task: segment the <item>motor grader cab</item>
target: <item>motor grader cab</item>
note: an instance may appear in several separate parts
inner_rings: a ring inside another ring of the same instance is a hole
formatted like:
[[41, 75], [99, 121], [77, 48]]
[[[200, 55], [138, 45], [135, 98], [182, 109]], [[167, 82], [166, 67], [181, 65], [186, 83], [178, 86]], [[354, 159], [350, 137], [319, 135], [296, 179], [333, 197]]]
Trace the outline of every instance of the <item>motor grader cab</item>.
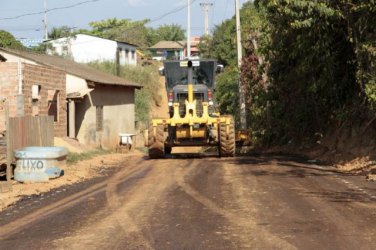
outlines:
[[171, 153], [172, 147], [189, 146], [217, 146], [221, 157], [232, 157], [235, 153], [235, 135], [233, 118], [229, 116], [223, 116], [215, 112], [213, 94], [215, 87], [215, 76], [217, 69], [217, 64], [215, 60], [198, 60], [190, 61], [187, 60], [183, 61], [165, 61], [163, 70], [161, 70], [165, 76], [170, 118], [153, 118], [150, 122], [148, 132], [148, 146], [150, 158], [159, 158]]

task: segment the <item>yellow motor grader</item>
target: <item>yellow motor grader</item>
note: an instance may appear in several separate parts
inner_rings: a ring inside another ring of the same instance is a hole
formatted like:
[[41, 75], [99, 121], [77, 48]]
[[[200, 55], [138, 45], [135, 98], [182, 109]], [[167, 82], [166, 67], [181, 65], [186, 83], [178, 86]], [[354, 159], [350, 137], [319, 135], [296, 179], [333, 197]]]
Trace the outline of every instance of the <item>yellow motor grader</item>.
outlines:
[[223, 116], [216, 112], [213, 96], [215, 88], [215, 75], [217, 71], [217, 64], [215, 60], [192, 60], [176, 61], [165, 61], [163, 69], [161, 73], [165, 76], [168, 99], [169, 111], [169, 118], [152, 118], [149, 124], [148, 137], [149, 158], [160, 158], [167, 154], [171, 153], [172, 147], [205, 146], [217, 146], [220, 157], [233, 157], [235, 154], [235, 135], [234, 122], [232, 116]]

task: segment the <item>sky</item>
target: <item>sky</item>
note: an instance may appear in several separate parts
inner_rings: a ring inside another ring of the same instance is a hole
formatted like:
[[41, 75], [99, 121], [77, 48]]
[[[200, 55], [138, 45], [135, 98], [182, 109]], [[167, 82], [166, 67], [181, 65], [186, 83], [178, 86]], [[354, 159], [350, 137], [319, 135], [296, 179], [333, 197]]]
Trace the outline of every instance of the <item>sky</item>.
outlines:
[[[0, 0], [0, 29], [5, 30], [11, 33], [18, 39], [42, 39], [44, 36], [44, 13], [36, 14], [33, 13], [44, 12], [44, 2], [46, 1], [47, 5], [47, 9], [52, 10], [47, 13], [47, 17], [48, 31], [53, 27], [64, 26], [89, 29], [88, 22], [104, 20], [112, 18], [138, 20], [149, 19], [154, 20], [146, 26], [155, 28], [161, 25], [168, 24], [179, 24], [185, 30], [187, 26], [187, 7], [187, 0], [4, 0]], [[204, 15], [199, 3], [208, 2], [214, 4], [209, 11], [209, 27], [211, 31], [214, 26], [219, 24], [224, 20], [233, 16], [235, 12], [235, 0], [191, 0], [191, 35], [202, 35], [204, 32]], [[241, 5], [248, 0], [240, 0]], [[180, 7], [181, 11], [176, 11]]]

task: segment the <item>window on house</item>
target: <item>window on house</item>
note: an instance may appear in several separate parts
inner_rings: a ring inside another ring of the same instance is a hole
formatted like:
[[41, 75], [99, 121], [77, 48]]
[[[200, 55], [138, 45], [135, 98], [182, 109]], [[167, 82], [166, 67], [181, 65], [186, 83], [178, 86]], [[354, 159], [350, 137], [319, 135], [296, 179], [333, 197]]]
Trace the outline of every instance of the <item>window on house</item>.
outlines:
[[125, 58], [128, 59], [129, 54], [129, 50], [125, 50]]
[[135, 51], [132, 51], [132, 60], [136, 59], [135, 58]]
[[32, 100], [34, 101], [38, 101], [40, 99], [41, 85], [34, 84], [33, 86], [32, 84]]
[[96, 106], [96, 130], [98, 131], [102, 131], [103, 129], [103, 106]]
[[39, 114], [39, 109], [40, 101], [39, 103], [41, 90], [41, 85], [35, 84], [33, 86], [32, 84], [31, 94], [32, 104], [32, 108], [31, 113], [32, 111], [32, 116], [38, 116]]
[[69, 51], [68, 50], [68, 46], [64, 45], [63, 47], [62, 45], [62, 54], [63, 56], [67, 56]]
[[55, 90], [48, 90], [48, 115], [54, 117], [54, 122], [58, 122], [59, 120], [59, 109], [58, 111], [59, 103], [59, 98], [60, 94], [59, 91]]

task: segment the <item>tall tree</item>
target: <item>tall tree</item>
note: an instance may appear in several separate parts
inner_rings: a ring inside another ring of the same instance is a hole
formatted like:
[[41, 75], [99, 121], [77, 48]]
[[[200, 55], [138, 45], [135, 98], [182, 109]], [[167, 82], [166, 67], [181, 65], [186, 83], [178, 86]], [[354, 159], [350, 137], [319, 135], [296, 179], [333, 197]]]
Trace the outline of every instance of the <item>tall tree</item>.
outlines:
[[25, 48], [22, 44], [22, 43], [15, 39], [15, 37], [10, 33], [6, 31], [2, 30], [0, 30], [0, 47], [14, 49], [25, 49]]
[[88, 23], [92, 27], [91, 34], [101, 37], [114, 40], [122, 41], [130, 43], [137, 45], [143, 49], [149, 46], [147, 38], [148, 32], [148, 28], [144, 25], [150, 20], [146, 19], [139, 21], [132, 21], [128, 19], [117, 19], [115, 18], [111, 19]]
[[55, 39], [72, 36], [76, 33], [73, 30], [73, 28], [66, 26], [63, 26], [59, 27], [53, 27], [51, 31], [48, 34], [49, 39]]
[[180, 41], [185, 40], [185, 35], [184, 31], [180, 25], [176, 24], [171, 24], [167, 25], [168, 24], [160, 26], [156, 29], [150, 29], [149, 37], [150, 39], [149, 44], [153, 45], [154, 44], [160, 41]]

